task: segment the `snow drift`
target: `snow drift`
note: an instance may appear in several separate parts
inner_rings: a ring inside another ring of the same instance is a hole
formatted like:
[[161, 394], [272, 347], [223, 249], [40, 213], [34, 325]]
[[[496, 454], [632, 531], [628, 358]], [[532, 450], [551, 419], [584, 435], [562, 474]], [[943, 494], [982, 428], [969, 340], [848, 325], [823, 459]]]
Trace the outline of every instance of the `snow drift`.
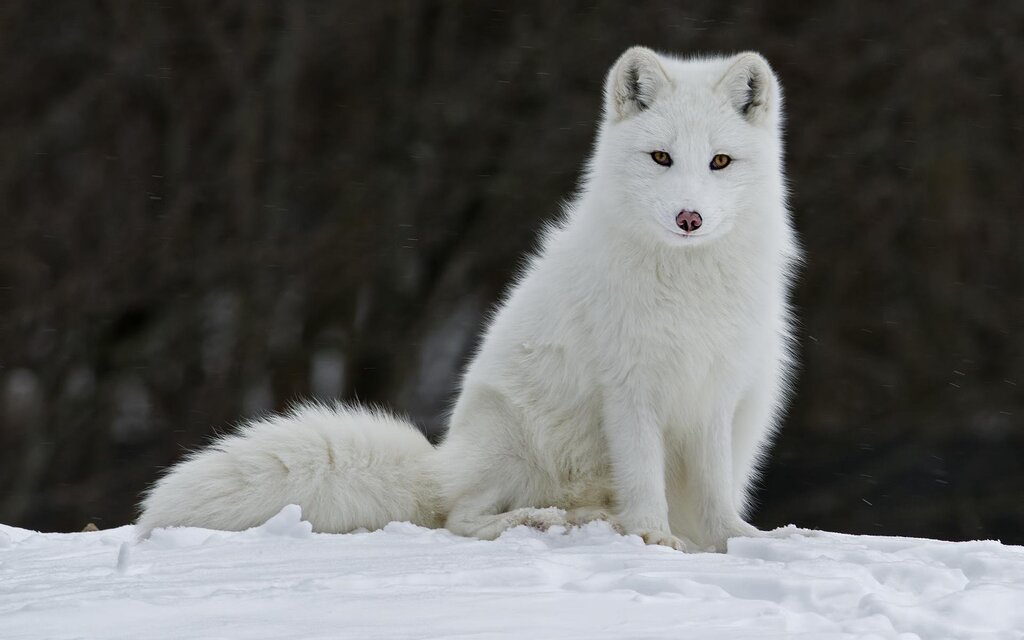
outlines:
[[520, 527], [490, 543], [396, 522], [381, 531], [343, 535], [314, 534], [293, 505], [257, 528], [236, 534], [189, 528], [156, 530], [150, 539], [136, 544], [133, 526], [92, 533], [44, 534], [0, 525], [0, 637], [9, 640], [27, 638], [449, 638], [771, 638], [1011, 639], [1024, 637], [1024, 549], [990, 541], [961, 543], [783, 530], [773, 538], [733, 538], [726, 554], [685, 554], [616, 534], [603, 522], [576, 530], [540, 532]]

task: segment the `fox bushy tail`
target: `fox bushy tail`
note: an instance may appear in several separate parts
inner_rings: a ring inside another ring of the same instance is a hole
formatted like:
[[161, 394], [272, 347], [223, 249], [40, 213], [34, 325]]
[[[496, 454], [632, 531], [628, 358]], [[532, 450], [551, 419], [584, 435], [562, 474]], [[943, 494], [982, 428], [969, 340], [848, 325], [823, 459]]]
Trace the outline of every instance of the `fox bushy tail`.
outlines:
[[289, 504], [297, 504], [316, 532], [344, 533], [362, 528], [374, 530], [394, 521], [407, 521], [426, 527], [440, 527], [444, 522], [434, 470], [434, 448], [414, 425], [382, 411], [355, 406], [306, 404], [283, 414], [250, 421], [230, 435], [222, 436], [177, 464], [149, 490], [142, 503], [142, 514], [138, 522], [139, 536], [147, 536], [155, 527], [192, 526], [224, 530], [243, 530], [263, 523]]

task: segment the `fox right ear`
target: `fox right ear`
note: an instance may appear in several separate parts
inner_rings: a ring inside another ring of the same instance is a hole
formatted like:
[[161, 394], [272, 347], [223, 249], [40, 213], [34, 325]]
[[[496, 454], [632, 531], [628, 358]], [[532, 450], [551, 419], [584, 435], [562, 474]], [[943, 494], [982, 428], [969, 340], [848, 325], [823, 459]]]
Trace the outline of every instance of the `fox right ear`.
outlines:
[[768, 114], [776, 110], [779, 99], [778, 82], [767, 61], [759, 54], [752, 52], [746, 52], [735, 56], [733, 63], [719, 82], [719, 86], [726, 94], [730, 102], [739, 114], [749, 122], [756, 124], [764, 120]]
[[606, 80], [606, 114], [609, 119], [622, 120], [647, 109], [661, 92], [671, 83], [661, 65], [657, 54], [648, 48], [636, 46], [627, 50], [612, 67]]

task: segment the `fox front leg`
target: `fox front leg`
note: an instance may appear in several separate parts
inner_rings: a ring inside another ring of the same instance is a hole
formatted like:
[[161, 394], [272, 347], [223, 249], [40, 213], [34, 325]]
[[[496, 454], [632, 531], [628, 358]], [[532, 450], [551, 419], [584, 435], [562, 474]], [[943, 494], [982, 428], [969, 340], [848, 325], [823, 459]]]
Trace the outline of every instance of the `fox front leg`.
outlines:
[[672, 534], [669, 524], [665, 477], [665, 450], [663, 436], [655, 416], [649, 408], [649, 404], [638, 401], [638, 394], [632, 393], [626, 388], [607, 389], [603, 406], [603, 426], [610, 459], [618, 509], [617, 522], [626, 534], [639, 535], [646, 543], [666, 546], [682, 551], [698, 549], [693, 543]]

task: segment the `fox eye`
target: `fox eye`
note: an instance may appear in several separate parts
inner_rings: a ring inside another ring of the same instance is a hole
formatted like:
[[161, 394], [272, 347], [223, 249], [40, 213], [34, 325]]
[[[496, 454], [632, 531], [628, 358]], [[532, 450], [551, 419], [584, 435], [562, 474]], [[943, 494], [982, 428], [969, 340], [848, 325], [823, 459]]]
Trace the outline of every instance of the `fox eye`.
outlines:
[[670, 155], [666, 152], [662, 151], [653, 151], [650, 155], [653, 160], [658, 164], [667, 167], [672, 165], [672, 159]]
[[711, 159], [710, 168], [713, 170], [720, 170], [726, 168], [731, 163], [732, 159], [729, 155], [723, 154], [717, 154]]

